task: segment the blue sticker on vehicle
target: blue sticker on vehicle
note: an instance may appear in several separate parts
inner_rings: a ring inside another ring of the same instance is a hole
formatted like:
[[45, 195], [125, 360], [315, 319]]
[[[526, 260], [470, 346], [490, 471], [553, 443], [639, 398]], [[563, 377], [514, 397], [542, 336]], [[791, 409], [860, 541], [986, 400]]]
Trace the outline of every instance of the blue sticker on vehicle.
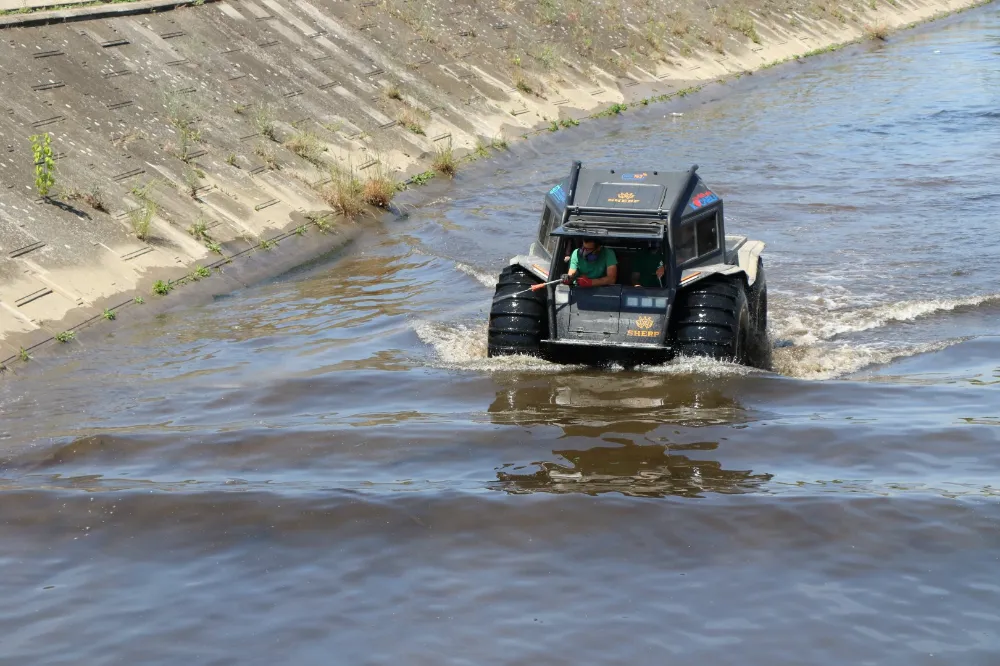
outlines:
[[719, 200], [718, 196], [710, 190], [707, 190], [694, 195], [690, 202], [691, 209], [698, 209], [715, 202]]
[[648, 173], [644, 172], [640, 173], [622, 173], [622, 181], [640, 181], [644, 180], [648, 177]]
[[557, 185], [551, 189], [550, 188], [549, 194], [550, 194], [559, 201], [564, 203], [566, 200], [566, 194], [559, 184]]

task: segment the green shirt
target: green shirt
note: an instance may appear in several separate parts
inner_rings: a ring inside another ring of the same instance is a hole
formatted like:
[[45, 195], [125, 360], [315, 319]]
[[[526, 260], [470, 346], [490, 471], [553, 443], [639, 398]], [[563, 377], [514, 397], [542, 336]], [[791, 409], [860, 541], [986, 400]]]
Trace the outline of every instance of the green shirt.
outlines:
[[633, 272], [639, 273], [639, 284], [644, 287], [661, 287], [660, 282], [656, 275], [656, 271], [659, 266], [663, 264], [663, 255], [653, 252], [646, 252], [636, 255], [633, 261]]
[[582, 257], [580, 249], [574, 250], [571, 256], [570, 265], [570, 270], [576, 270], [578, 274], [593, 279], [597, 279], [606, 277], [608, 267], [617, 265], [617, 260], [613, 251], [602, 246], [595, 261], [588, 261]]

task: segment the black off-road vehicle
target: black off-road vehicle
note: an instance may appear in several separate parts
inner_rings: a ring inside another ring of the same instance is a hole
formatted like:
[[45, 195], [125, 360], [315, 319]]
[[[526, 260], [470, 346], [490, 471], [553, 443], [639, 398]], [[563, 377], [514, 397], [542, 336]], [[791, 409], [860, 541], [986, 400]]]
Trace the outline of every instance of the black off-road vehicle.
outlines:
[[[489, 318], [488, 353], [491, 357], [518, 354], [531, 355], [562, 363], [604, 364], [614, 362], [628, 365], [661, 363], [677, 355], [702, 356], [762, 367], [769, 363], [767, 335], [767, 292], [761, 252], [765, 243], [725, 234], [722, 198], [703, 183], [695, 165], [683, 173], [648, 170], [584, 169], [579, 161], [573, 163], [570, 174], [546, 194], [537, 236], [526, 255], [517, 255], [500, 273]], [[559, 281], [568, 271], [571, 253], [587, 238], [616, 253], [618, 283], [599, 287], [584, 287]], [[648, 263], [650, 252], [663, 261], [664, 275], [646, 286], [633, 286], [633, 268], [641, 260]]]

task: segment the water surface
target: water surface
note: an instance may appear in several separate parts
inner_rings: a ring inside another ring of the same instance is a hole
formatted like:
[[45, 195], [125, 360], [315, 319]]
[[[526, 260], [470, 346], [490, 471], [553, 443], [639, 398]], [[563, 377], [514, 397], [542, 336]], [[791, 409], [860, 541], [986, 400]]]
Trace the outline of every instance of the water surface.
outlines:
[[[1000, 298], [996, 268], [1000, 247], [1000, 12], [989, 6], [927, 29], [821, 62], [783, 67], [741, 92], [673, 115], [662, 106], [537, 144], [537, 156], [476, 166], [432, 204], [369, 234], [339, 257], [205, 305], [177, 308], [146, 326], [108, 325], [107, 337], [36, 360], [43, 369], [0, 387], [0, 662], [14, 664], [232, 663], [357, 664], [995, 664], [1000, 656], [999, 510]], [[564, 175], [573, 156], [598, 164], [684, 169], [693, 162], [726, 201], [728, 231], [764, 240], [775, 365], [772, 373], [686, 358], [661, 367], [599, 371], [522, 359], [485, 359], [485, 322], [496, 272], [531, 241], [544, 189]]]

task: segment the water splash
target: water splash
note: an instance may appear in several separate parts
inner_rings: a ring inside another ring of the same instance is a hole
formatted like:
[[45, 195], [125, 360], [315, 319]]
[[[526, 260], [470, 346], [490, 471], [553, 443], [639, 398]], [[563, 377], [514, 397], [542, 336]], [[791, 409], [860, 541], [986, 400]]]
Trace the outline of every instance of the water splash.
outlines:
[[460, 271], [472, 277], [486, 287], [491, 289], [495, 288], [497, 280], [496, 276], [482, 272], [471, 266], [461, 263], [456, 263], [455, 268]]

